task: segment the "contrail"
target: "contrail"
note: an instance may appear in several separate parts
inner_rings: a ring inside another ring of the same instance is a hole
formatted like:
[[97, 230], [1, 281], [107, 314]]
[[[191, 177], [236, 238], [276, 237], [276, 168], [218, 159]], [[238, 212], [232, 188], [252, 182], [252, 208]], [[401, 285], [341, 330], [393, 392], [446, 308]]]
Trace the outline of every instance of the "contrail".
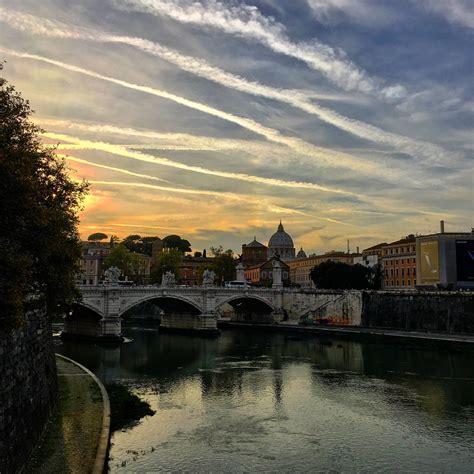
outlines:
[[[253, 198], [246, 196], [233, 193], [204, 190], [190, 189], [176, 188], [154, 185], [153, 189], [176, 193], [198, 195], [203, 195], [212, 196], [220, 198], [226, 198], [235, 201], [247, 202], [262, 205], [262, 198]], [[59, 157], [72, 161], [117, 172], [124, 174], [146, 179], [170, 182], [157, 177], [131, 172], [125, 169], [104, 165], [68, 155], [58, 154]], [[291, 208], [265, 203], [267, 210], [277, 213], [282, 212], [293, 214], [303, 215], [307, 217], [316, 217], [316, 216]], [[338, 220], [317, 216], [317, 218], [344, 225], [351, 225]], [[99, 184], [99, 181], [87, 181], [94, 183]], [[138, 186], [139, 183], [134, 183]], [[103, 185], [105, 182], [101, 182]]]
[[70, 141], [77, 145], [82, 145], [82, 149], [89, 149], [100, 150], [109, 153], [158, 165], [166, 166], [193, 172], [225, 178], [282, 187], [309, 189], [317, 191], [363, 197], [354, 193], [340, 189], [327, 187], [313, 183], [296, 181], [288, 181], [271, 178], [267, 178], [245, 174], [213, 170], [197, 166], [188, 165], [170, 160], [169, 159], [146, 154], [137, 151], [133, 152], [122, 146], [103, 142], [96, 142], [77, 138], [66, 135], [51, 133], [46, 133], [45, 136], [52, 139]]
[[265, 126], [253, 120], [225, 112], [202, 103], [196, 102], [174, 94], [147, 86], [131, 83], [63, 62], [37, 55], [15, 51], [5, 48], [0, 48], [0, 52], [21, 58], [36, 60], [91, 77], [109, 82], [124, 87], [170, 100], [181, 105], [236, 124], [266, 138], [270, 141], [288, 146], [302, 155], [308, 156], [327, 166], [334, 167], [348, 167], [352, 169], [369, 170], [374, 169], [374, 165], [362, 162], [352, 157], [315, 146], [297, 138], [282, 135], [279, 131]]
[[234, 3], [230, 6], [215, 0], [211, 0], [200, 2], [193, 0], [182, 1], [176, 0], [113, 0], [116, 6], [125, 10], [143, 12], [158, 16], [164, 16], [181, 23], [198, 25], [212, 28], [233, 35], [262, 44], [277, 53], [292, 57], [304, 62], [311, 68], [320, 72], [332, 82], [346, 90], [354, 90], [367, 94], [372, 94], [387, 100], [395, 99], [406, 95], [403, 87], [399, 85], [387, 87], [381, 86], [381, 80], [368, 77], [365, 72], [332, 48], [313, 39], [311, 42], [295, 43], [289, 39], [282, 24], [276, 22], [273, 18], [262, 15], [257, 7]]
[[[0, 8], [0, 19], [19, 30], [51, 37], [58, 37], [99, 42], [125, 44], [131, 46], [172, 63], [181, 69], [232, 89], [256, 96], [276, 100], [316, 116], [320, 119], [348, 133], [373, 142], [393, 147], [403, 153], [407, 153], [416, 158], [421, 157], [430, 160], [444, 161], [448, 153], [440, 147], [424, 142], [414, 140], [408, 137], [389, 132], [367, 123], [346, 117], [326, 107], [321, 106], [313, 102], [307, 94], [301, 91], [278, 88], [267, 86], [255, 81], [250, 81], [240, 76], [230, 73], [210, 64], [203, 60], [188, 56], [154, 42], [145, 39], [134, 37], [113, 35], [90, 29], [76, 27], [22, 13]], [[386, 175], [386, 169], [381, 174]]]
[[[176, 190], [173, 188], [163, 188], [165, 187], [150, 184], [134, 182], [106, 181], [97, 180], [88, 180], [88, 183], [100, 185], [115, 186], [136, 187], [150, 189], [165, 190], [175, 192], [179, 192], [188, 191], [188, 194], [197, 194], [218, 195], [222, 198], [222, 193], [207, 191], [183, 190]], [[333, 223], [349, 226], [356, 226], [353, 224], [347, 223], [337, 220], [305, 213], [300, 211], [283, 207], [270, 205], [268, 208], [271, 212], [278, 213], [284, 212], [292, 214], [304, 215], [304, 216], [322, 220]]]

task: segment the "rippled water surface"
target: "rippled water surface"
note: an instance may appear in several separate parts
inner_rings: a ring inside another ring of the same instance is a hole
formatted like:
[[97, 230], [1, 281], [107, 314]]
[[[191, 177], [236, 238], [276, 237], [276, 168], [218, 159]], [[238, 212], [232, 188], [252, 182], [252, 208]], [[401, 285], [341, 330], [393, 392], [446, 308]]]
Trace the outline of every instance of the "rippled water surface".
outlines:
[[113, 434], [110, 466], [111, 472], [151, 472], [155, 471], [221, 472], [286, 471], [305, 472], [319, 470], [352, 471], [474, 472], [474, 353], [455, 353], [433, 349], [409, 349], [399, 346], [277, 335], [252, 334], [248, 332], [226, 331], [217, 339], [211, 340], [188, 336], [160, 334], [155, 330], [130, 327], [123, 332], [131, 341], [115, 349], [69, 342], [60, 347], [60, 351], [84, 364], [107, 382], [116, 381], [127, 384], [150, 403], [156, 414], [143, 420], [134, 428]]

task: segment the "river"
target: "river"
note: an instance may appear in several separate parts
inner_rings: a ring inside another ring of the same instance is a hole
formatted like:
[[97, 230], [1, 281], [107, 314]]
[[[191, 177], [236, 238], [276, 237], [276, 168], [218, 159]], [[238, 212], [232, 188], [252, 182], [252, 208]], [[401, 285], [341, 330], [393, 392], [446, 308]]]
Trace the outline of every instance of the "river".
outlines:
[[151, 472], [174, 471], [201, 472], [239, 472], [380, 471], [474, 472], [474, 354], [427, 348], [406, 348], [401, 345], [346, 341], [333, 338], [312, 338], [225, 330], [218, 339], [209, 339], [173, 334], [161, 334], [153, 329], [124, 327], [124, 335], [131, 341], [114, 348], [100, 347], [92, 344], [67, 342], [58, 346], [58, 351], [80, 362], [96, 373], [103, 381], [124, 383], [149, 402], [156, 415], [141, 420], [134, 428], [113, 433], [109, 467], [112, 472]]

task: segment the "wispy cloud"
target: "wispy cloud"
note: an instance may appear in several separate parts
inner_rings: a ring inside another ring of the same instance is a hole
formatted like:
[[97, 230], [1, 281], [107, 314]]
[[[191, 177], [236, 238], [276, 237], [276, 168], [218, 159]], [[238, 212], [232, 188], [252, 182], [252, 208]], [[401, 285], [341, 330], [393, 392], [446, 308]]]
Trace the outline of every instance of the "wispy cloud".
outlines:
[[345, 90], [352, 90], [375, 95], [388, 100], [401, 97], [406, 93], [401, 85], [384, 86], [380, 79], [372, 78], [364, 71], [346, 58], [344, 54], [314, 39], [310, 42], [294, 42], [288, 37], [284, 25], [275, 21], [272, 17], [266, 17], [254, 6], [250, 6], [243, 3], [234, 3], [230, 6], [216, 0], [199, 1], [187, 0], [114, 0], [115, 5], [121, 8], [167, 17], [182, 23], [198, 25], [219, 30], [226, 33], [261, 43], [275, 52], [301, 60], [313, 69], [323, 74], [327, 79]]
[[[378, 167], [374, 164], [364, 162], [349, 155], [318, 147], [298, 138], [282, 135], [279, 131], [263, 125], [252, 119], [239, 116], [220, 110], [202, 103], [187, 99], [181, 96], [151, 87], [128, 82], [60, 61], [38, 55], [21, 52], [5, 48], [0, 48], [0, 52], [17, 57], [39, 61], [59, 67], [72, 72], [78, 73], [115, 84], [124, 87], [170, 100], [181, 105], [238, 125], [261, 136], [272, 142], [287, 146], [303, 156], [311, 158], [313, 162], [323, 166], [357, 168], [361, 170], [373, 171]], [[380, 169], [381, 174], [386, 174], [386, 170]]]
[[420, 0], [415, 2], [414, 3], [419, 7], [424, 8], [431, 12], [445, 17], [448, 22], [468, 28], [474, 28], [474, 5], [472, 0]]
[[[76, 28], [53, 21], [5, 9], [0, 9], [0, 17], [11, 26], [22, 30], [47, 36], [125, 44], [159, 57], [174, 64], [183, 70], [207, 79], [229, 88], [256, 96], [279, 101], [288, 104], [309, 114], [314, 115], [325, 122], [353, 135], [378, 144], [391, 146], [400, 152], [408, 154], [416, 158], [432, 161], [444, 162], [454, 157], [438, 146], [386, 131], [380, 128], [364, 122], [346, 117], [328, 108], [317, 104], [303, 91], [278, 88], [265, 85], [255, 81], [250, 81], [240, 76], [227, 72], [200, 59], [185, 55], [156, 43], [142, 38], [106, 34], [98, 31], [81, 28]], [[359, 159], [358, 166], [362, 166], [363, 160]]]
[[[256, 176], [240, 173], [236, 173], [210, 169], [198, 166], [189, 165], [170, 160], [171, 159], [146, 154], [136, 151], [132, 151], [123, 146], [109, 143], [84, 140], [66, 135], [51, 133], [46, 133], [45, 136], [55, 140], [64, 140], [80, 146], [84, 149], [90, 149], [103, 151], [109, 153], [158, 165], [165, 166], [202, 174], [224, 178], [250, 182], [273, 186], [293, 188], [308, 189], [329, 193], [341, 194], [360, 197], [360, 195], [341, 189], [324, 186], [315, 183], [295, 181], [287, 181], [279, 179]], [[63, 148], [67, 149], [67, 145]]]
[[142, 188], [146, 189], [163, 191], [189, 194], [213, 196], [221, 198], [228, 198], [234, 200], [252, 202], [261, 206], [263, 205], [262, 211], [274, 213], [279, 215], [286, 214], [293, 214], [300, 215], [337, 224], [353, 226], [352, 224], [335, 219], [306, 213], [290, 208], [265, 203], [265, 201], [253, 199], [247, 199], [244, 197], [230, 193], [223, 193], [201, 190], [172, 188], [137, 182], [110, 181], [100, 180], [87, 180], [90, 184], [95, 185]]

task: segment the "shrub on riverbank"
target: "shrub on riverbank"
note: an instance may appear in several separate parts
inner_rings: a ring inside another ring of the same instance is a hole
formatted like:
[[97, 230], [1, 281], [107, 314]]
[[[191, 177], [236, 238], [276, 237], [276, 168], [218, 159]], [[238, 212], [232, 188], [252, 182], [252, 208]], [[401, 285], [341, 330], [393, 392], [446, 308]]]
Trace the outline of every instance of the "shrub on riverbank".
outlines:
[[152, 410], [148, 402], [142, 400], [137, 396], [130, 392], [125, 386], [118, 384], [107, 384], [106, 388], [109, 396], [111, 408], [111, 426], [112, 432], [131, 425], [138, 421], [145, 416], [151, 416], [156, 412]]

